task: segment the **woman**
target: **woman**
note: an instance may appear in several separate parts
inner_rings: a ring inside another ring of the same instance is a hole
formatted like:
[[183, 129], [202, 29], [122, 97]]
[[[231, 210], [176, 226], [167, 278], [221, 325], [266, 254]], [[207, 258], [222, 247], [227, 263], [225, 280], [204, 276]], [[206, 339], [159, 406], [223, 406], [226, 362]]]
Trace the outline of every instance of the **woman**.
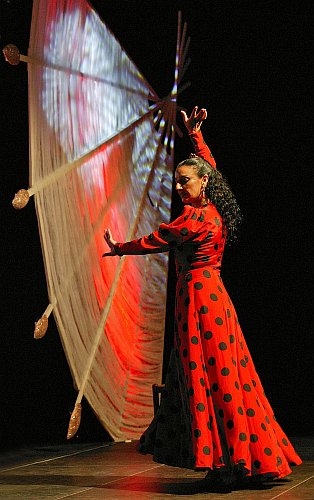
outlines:
[[131, 242], [118, 243], [113, 240], [109, 229], [105, 230], [105, 239], [111, 250], [106, 256], [163, 252], [174, 248], [177, 274], [175, 336], [174, 346], [159, 410], [153, 421], [140, 440], [140, 452], [153, 453], [155, 461], [174, 466], [208, 470], [207, 479], [213, 481], [233, 482], [246, 476], [273, 477], [282, 478], [291, 472], [290, 465], [302, 463], [290, 442], [276, 421], [257, 374], [239, 324], [235, 310], [221, 279], [220, 270], [225, 243], [235, 240], [241, 219], [241, 214], [236, 201], [227, 183], [218, 171], [208, 146], [204, 143], [200, 129], [202, 122], [207, 116], [206, 110], [195, 107], [189, 117], [182, 111], [184, 122], [194, 146], [196, 155], [178, 164], [175, 174], [176, 189], [184, 205], [181, 215], [169, 224], [160, 224], [158, 231]]

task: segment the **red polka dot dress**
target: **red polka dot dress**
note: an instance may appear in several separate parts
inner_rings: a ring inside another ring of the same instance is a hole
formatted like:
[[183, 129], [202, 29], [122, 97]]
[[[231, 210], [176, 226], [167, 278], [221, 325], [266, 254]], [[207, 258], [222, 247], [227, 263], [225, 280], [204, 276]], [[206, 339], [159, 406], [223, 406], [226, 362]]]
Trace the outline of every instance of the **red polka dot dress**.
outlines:
[[[178, 218], [169, 224], [161, 224], [157, 231], [137, 240], [117, 245], [118, 254], [144, 254], [174, 250], [178, 277], [176, 291], [175, 334], [174, 349], [171, 356], [167, 378], [158, 413], [140, 441], [139, 450], [144, 453], [152, 453], [156, 461], [176, 466], [217, 471], [241, 471], [248, 475], [266, 474], [275, 477], [283, 477], [291, 472], [290, 465], [302, 462], [276, 420], [265, 394], [241, 330], [234, 307], [221, 279], [220, 270], [225, 241], [223, 222], [215, 207], [210, 203], [201, 209], [186, 205]], [[215, 166], [214, 162], [199, 132], [192, 137], [197, 153]]]

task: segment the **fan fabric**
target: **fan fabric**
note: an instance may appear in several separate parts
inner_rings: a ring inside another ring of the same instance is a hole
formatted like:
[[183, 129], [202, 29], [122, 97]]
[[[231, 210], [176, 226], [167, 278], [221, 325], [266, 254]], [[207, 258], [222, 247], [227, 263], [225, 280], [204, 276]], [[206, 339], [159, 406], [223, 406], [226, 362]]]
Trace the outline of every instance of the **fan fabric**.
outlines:
[[34, 193], [44, 259], [49, 297], [64, 349], [76, 388], [80, 390], [83, 380], [87, 378], [84, 394], [98, 418], [114, 440], [135, 439], [144, 431], [153, 415], [151, 385], [161, 380], [168, 257], [164, 254], [135, 257], [103, 259], [102, 254], [108, 250], [103, 239], [103, 229], [109, 226], [116, 240], [123, 241], [149, 232], [162, 221], [169, 222], [172, 178], [172, 144], [166, 148], [162, 142], [165, 125], [159, 114], [158, 127], [154, 118], [156, 95], [95, 11], [85, 0], [34, 0], [29, 52], [29, 56], [35, 63], [28, 64], [29, 84], [30, 161], [30, 184]]

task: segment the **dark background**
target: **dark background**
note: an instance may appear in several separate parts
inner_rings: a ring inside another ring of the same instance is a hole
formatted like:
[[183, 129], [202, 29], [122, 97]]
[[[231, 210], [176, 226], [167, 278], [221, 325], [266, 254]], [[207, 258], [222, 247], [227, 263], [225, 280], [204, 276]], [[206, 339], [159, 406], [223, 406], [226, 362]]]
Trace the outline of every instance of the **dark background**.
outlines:
[[[290, 436], [313, 435], [313, 399], [311, 394], [313, 373], [313, 271], [310, 238], [313, 221], [312, 194], [312, 112], [310, 72], [313, 48], [311, 44], [313, 11], [311, 1], [293, 0], [217, 0], [183, 1], [118, 0], [112, 1], [94, 0], [93, 5], [159, 96], [168, 95], [173, 83], [178, 9], [182, 10], [191, 40], [189, 53], [191, 64], [185, 78], [192, 84], [179, 98], [179, 104], [190, 110], [195, 104], [208, 109], [209, 116], [203, 127], [203, 132], [222, 171], [231, 184], [245, 217], [240, 242], [225, 252], [223, 278], [235, 305], [256, 366], [279, 421]], [[0, 188], [1, 222], [1, 320], [0, 438], [2, 446], [9, 447], [37, 443], [56, 443], [65, 441], [69, 416], [76, 398], [70, 373], [53, 319], [45, 337], [38, 342], [33, 339], [34, 322], [41, 316], [48, 303], [44, 271], [33, 199], [22, 212], [12, 209], [11, 200], [18, 189], [28, 187], [27, 69], [25, 64], [10, 66], [1, 58], [1, 184]], [[15, 43], [23, 54], [27, 54], [32, 1], [1, 0], [1, 48], [8, 43]], [[107, 436], [85, 401], [82, 422], [76, 441], [109, 440]], [[175, 160], [179, 161], [190, 153], [191, 146], [185, 137], [176, 141]], [[166, 356], [171, 342], [172, 302], [168, 301]], [[174, 214], [178, 208], [178, 200], [174, 198]]]

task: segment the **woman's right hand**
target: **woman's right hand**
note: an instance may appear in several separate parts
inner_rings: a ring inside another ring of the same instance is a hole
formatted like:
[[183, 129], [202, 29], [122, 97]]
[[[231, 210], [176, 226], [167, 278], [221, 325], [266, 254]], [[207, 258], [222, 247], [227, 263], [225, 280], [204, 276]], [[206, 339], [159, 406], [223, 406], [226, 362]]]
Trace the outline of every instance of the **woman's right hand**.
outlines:
[[106, 253], [102, 255], [102, 257], [113, 256], [119, 255], [116, 252], [115, 246], [117, 242], [114, 240], [113, 240], [110, 229], [106, 228], [104, 232], [104, 238], [111, 251]]
[[201, 108], [198, 112], [198, 106], [195, 106], [192, 111], [190, 116], [188, 117], [185, 111], [181, 109], [181, 112], [185, 126], [189, 132], [195, 131], [196, 132], [200, 131], [201, 126], [203, 121], [207, 118], [207, 111], [205, 108]]

